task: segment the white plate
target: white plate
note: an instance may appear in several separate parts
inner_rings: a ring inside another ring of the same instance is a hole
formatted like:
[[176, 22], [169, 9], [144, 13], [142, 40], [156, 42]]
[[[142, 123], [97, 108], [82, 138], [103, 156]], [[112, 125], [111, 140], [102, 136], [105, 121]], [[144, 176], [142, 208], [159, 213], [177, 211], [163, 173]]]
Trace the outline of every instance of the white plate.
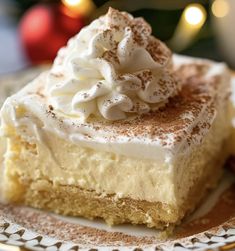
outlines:
[[[24, 207], [5, 205], [0, 204], [0, 242], [28, 248], [31, 250], [61, 250], [59, 251], [71, 250], [156, 250], [223, 250], [218, 247], [228, 244], [225, 250], [235, 250], [235, 239], [235, 177], [228, 172], [226, 172], [216, 190], [210, 193], [210, 194], [198, 210], [177, 230], [177, 234], [169, 239], [163, 240], [164, 233], [142, 226], [122, 225], [113, 227], [109, 227], [101, 221], [91, 221], [80, 218], [66, 217]], [[4, 100], [7, 96], [21, 87], [41, 71], [41, 69], [34, 69], [29, 71], [17, 74], [0, 79], [0, 102]]]

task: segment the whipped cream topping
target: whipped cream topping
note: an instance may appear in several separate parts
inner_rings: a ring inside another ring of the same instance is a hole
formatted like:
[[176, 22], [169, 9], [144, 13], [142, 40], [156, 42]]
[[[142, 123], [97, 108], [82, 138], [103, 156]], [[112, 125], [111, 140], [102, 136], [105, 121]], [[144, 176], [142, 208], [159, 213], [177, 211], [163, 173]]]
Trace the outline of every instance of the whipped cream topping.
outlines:
[[109, 120], [115, 120], [124, 119], [133, 114], [140, 114], [155, 110], [167, 103], [168, 99], [176, 94], [180, 87], [180, 83], [174, 75], [172, 68], [172, 58], [171, 51], [160, 41], [151, 35], [151, 27], [141, 18], [133, 18], [130, 14], [118, 11], [110, 8], [107, 14], [94, 21], [88, 26], [82, 29], [79, 34], [74, 37], [69, 41], [67, 46], [63, 48], [59, 51], [52, 68], [48, 75], [47, 88], [49, 95], [49, 100], [55, 109], [70, 117], [85, 119], [91, 115], [100, 116]]

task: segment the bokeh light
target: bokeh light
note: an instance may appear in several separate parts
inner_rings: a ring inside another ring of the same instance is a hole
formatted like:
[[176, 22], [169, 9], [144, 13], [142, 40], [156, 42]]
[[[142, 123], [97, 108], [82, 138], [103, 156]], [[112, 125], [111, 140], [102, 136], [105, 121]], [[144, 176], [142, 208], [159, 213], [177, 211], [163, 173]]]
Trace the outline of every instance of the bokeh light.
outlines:
[[212, 12], [216, 17], [221, 18], [225, 17], [229, 12], [229, 5], [228, 1], [222, 0], [215, 0], [212, 5]]
[[206, 12], [203, 6], [199, 4], [192, 4], [187, 6], [184, 12], [184, 17], [186, 22], [191, 25], [196, 26], [202, 26], [204, 23], [206, 19]]
[[72, 11], [73, 13], [85, 16], [89, 16], [91, 13], [95, 8], [95, 6], [92, 0], [62, 0], [62, 2], [67, 8], [70, 12]]
[[63, 0], [64, 4], [68, 6], [76, 6], [81, 4], [82, 2], [82, 0]]

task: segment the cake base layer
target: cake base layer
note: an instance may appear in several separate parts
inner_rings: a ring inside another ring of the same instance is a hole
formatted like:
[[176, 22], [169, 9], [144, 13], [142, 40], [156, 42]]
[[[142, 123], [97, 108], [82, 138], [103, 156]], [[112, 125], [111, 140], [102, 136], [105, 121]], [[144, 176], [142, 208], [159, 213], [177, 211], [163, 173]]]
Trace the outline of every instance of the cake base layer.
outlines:
[[226, 148], [224, 146], [221, 154], [210, 163], [208, 163], [205, 174], [201, 179], [196, 181], [197, 185], [192, 188], [187, 199], [181, 207], [177, 207], [159, 202], [152, 202], [130, 199], [132, 198], [118, 198], [115, 194], [107, 195], [98, 194], [93, 191], [84, 190], [76, 186], [62, 185], [53, 185], [49, 180], [35, 180], [28, 183], [22, 183], [23, 181], [15, 176], [14, 179], [15, 189], [22, 191], [23, 187], [24, 195], [18, 203], [22, 203], [32, 207], [51, 211], [60, 214], [74, 216], [82, 216], [90, 219], [97, 218], [102, 218], [110, 225], [125, 223], [140, 224], [145, 224], [149, 227], [154, 227], [161, 229], [178, 224], [185, 215], [194, 210], [199, 201], [203, 198], [207, 191], [215, 186], [222, 172], [222, 166], [227, 154]]

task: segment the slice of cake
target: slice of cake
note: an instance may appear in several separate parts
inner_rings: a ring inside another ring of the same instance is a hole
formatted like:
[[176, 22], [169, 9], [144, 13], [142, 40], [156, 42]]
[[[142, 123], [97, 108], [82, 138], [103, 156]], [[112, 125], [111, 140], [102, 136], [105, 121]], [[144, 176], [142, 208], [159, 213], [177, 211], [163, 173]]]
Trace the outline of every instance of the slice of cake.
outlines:
[[51, 70], [42, 74], [18, 93], [7, 99], [1, 110], [1, 132], [7, 140], [7, 147], [2, 168], [2, 196], [5, 201], [24, 204], [66, 215], [82, 216], [89, 218], [103, 218], [109, 225], [127, 222], [161, 228], [179, 223], [182, 218], [196, 207], [208, 189], [214, 187], [222, 171], [222, 166], [227, 155], [226, 142], [230, 133], [230, 111], [229, 107], [230, 77], [226, 65], [204, 60], [174, 56], [166, 46], [151, 35], [151, 27], [141, 18], [134, 18], [129, 14], [110, 9], [106, 16], [101, 17], [82, 30], [77, 36], [71, 39], [66, 47], [60, 50]]

